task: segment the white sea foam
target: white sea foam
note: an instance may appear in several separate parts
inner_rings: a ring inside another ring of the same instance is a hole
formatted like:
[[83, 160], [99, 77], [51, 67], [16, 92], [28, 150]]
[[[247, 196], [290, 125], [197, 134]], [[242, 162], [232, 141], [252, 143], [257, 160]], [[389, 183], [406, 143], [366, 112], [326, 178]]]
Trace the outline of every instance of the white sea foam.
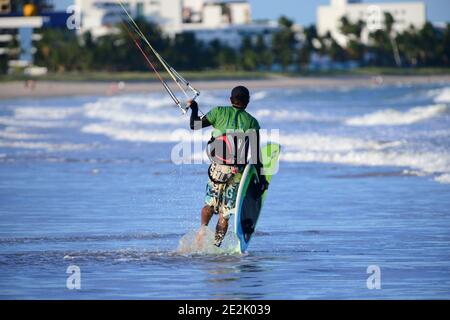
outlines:
[[448, 111], [450, 109], [445, 105], [442, 104], [438, 105], [433, 105], [425, 107], [419, 107], [413, 108], [404, 112], [392, 109], [387, 109], [357, 117], [348, 118], [345, 122], [347, 125], [356, 126], [384, 126], [407, 125], [423, 121], [435, 117]]
[[446, 173], [448, 174], [443, 174], [436, 177], [435, 180], [435, 181], [445, 184], [450, 184], [450, 173]]
[[122, 96], [118, 96], [101, 98], [94, 102], [105, 106], [106, 107], [128, 106], [129, 107], [144, 107], [148, 109], [155, 109], [169, 106], [173, 106], [173, 100], [167, 95], [124, 95]]
[[257, 101], [265, 99], [269, 94], [267, 91], [259, 91], [257, 92], [252, 94], [251, 96], [251, 100], [253, 101]]
[[73, 108], [55, 107], [51, 108], [45, 107], [46, 108], [40, 107], [22, 107], [14, 109], [15, 118], [19, 119], [42, 120], [61, 120], [80, 113], [82, 109], [78, 108]]
[[83, 144], [63, 143], [58, 144], [45, 142], [35, 142], [13, 141], [0, 141], [0, 147], [19, 149], [40, 149], [52, 152], [75, 151], [87, 150], [91, 148], [91, 146]]
[[[186, 122], [186, 118], [178, 117], [172, 112], [176, 112], [173, 102], [169, 101], [165, 98], [161, 99], [161, 100], [149, 97], [145, 98], [141, 97], [137, 98], [126, 96], [119, 99], [105, 98], [98, 99], [97, 101], [85, 104], [83, 108], [84, 115], [89, 118], [105, 120], [114, 122], [127, 123], [154, 124], [166, 124], [177, 125]], [[162, 108], [160, 107], [167, 106], [168, 111], [160, 110], [154, 110], [150, 111], [149, 109]]]
[[300, 111], [277, 110], [261, 109], [254, 112], [253, 113], [256, 118], [261, 119], [268, 119], [278, 121], [292, 121], [296, 122], [309, 121], [331, 121], [332, 118], [325, 116], [315, 115], [308, 112]]
[[114, 140], [121, 141], [137, 142], [160, 143], [187, 141], [196, 141], [200, 139], [202, 141], [207, 141], [208, 135], [204, 133], [197, 134], [184, 129], [179, 129], [174, 131], [162, 130], [152, 130], [136, 129], [120, 126], [113, 123], [97, 123], [84, 126], [81, 131], [85, 133], [105, 135]]
[[153, 113], [142, 113], [132, 112], [126, 109], [122, 106], [114, 106], [110, 108], [104, 105], [100, 104], [90, 104], [85, 107], [85, 116], [89, 118], [99, 119], [123, 123], [157, 124], [170, 124], [174, 125], [179, 124], [186, 123], [186, 119], [169, 114]]
[[[69, 121], [66, 119], [82, 112], [82, 108], [50, 107], [18, 107], [14, 109], [14, 114], [11, 116], [4, 116], [0, 117], [0, 125], [5, 125], [11, 127], [18, 127], [39, 128], [43, 129], [71, 127], [77, 126], [76, 121]], [[3, 136], [8, 135], [8, 137], [13, 138], [11, 133], [4, 133]], [[27, 137], [22, 139], [28, 139]]]
[[405, 169], [404, 171], [403, 169], [403, 174], [405, 175], [416, 176], [423, 177], [427, 175], [425, 172], [418, 170]]
[[6, 130], [0, 130], [0, 138], [14, 140], [27, 140], [42, 139], [50, 137], [48, 136], [50, 135], [40, 134], [34, 134], [22, 132], [16, 130], [12, 130], [9, 128], [4, 129]]
[[372, 140], [353, 138], [320, 135], [316, 134], [289, 134], [280, 136], [281, 143], [284, 147], [288, 147], [292, 150], [312, 151], [335, 152], [343, 151], [364, 150], [372, 149], [373, 150], [380, 150], [399, 146], [404, 143], [401, 141], [393, 141], [383, 142]]
[[420, 170], [427, 173], [444, 172], [450, 172], [450, 155], [430, 152], [426, 153], [405, 152], [385, 151], [351, 151], [349, 152], [338, 152], [334, 153], [326, 152], [287, 152], [282, 156], [282, 160], [294, 162], [318, 162], [370, 166], [389, 166], [408, 167]]
[[3, 125], [15, 127], [21, 127], [40, 128], [44, 129], [57, 128], [62, 128], [73, 127], [77, 126], [77, 123], [72, 121], [61, 121], [49, 120], [51, 121], [38, 120], [18, 119], [14, 117], [8, 117], [0, 117], [0, 125]]
[[450, 173], [450, 153], [441, 151], [418, 151], [414, 145], [410, 145], [405, 141], [400, 140], [396, 141], [384, 142], [355, 138], [331, 136], [325, 136], [313, 134], [292, 134], [292, 135], [281, 135], [281, 143], [285, 149], [281, 156], [281, 161], [294, 162], [309, 162], [332, 163], [362, 166], [385, 166], [406, 167], [410, 171], [418, 175], [426, 175], [440, 173], [443, 175], [435, 179], [440, 182], [446, 182]]
[[446, 88], [436, 90], [432, 90], [430, 94], [434, 96], [434, 101], [437, 103], [450, 103], [450, 87], [446, 87]]

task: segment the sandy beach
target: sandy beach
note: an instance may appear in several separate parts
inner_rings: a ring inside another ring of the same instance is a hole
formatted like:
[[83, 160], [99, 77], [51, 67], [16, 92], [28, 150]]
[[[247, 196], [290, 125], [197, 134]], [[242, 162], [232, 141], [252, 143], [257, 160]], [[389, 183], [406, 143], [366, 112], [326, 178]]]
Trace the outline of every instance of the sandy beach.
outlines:
[[[435, 76], [359, 76], [313, 77], [303, 77], [291, 78], [285, 77], [257, 80], [229, 80], [195, 81], [194, 86], [200, 90], [228, 89], [238, 84], [243, 84], [252, 89], [287, 88], [309, 88], [320, 87], [324, 88], [343, 87], [366, 87], [396, 84], [400, 85], [415, 84], [438, 83], [450, 83], [450, 75], [437, 75]], [[37, 81], [31, 84], [29, 83], [15, 81], [11, 82], [0, 83], [0, 99], [28, 98], [74, 96], [106, 95], [107, 96], [119, 94], [141, 93], [150, 92], [158, 92], [164, 90], [159, 82], [95, 82], [89, 81], [85, 82], [53, 81]]]

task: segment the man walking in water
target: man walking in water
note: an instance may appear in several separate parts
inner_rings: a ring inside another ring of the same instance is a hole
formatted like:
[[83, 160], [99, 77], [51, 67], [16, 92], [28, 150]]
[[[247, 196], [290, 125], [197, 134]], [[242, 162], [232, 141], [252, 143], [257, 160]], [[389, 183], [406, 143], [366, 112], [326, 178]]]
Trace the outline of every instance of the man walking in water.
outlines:
[[[208, 170], [209, 178], [206, 189], [205, 205], [202, 210], [201, 217], [202, 233], [204, 227], [208, 225], [214, 213], [219, 215], [218, 223], [216, 227], [215, 240], [214, 244], [219, 248], [228, 230], [228, 224], [230, 216], [236, 205], [236, 199], [240, 181], [246, 162], [228, 161], [229, 158], [216, 157], [211, 159], [212, 163]], [[250, 94], [248, 88], [239, 85], [232, 90], [230, 100], [232, 106], [223, 106], [215, 107], [201, 119], [198, 114], [198, 105], [194, 100], [190, 105], [191, 111], [190, 124], [191, 130], [197, 130], [211, 126], [214, 128], [212, 141], [217, 140], [221, 140], [225, 144], [225, 148], [229, 150], [230, 143], [227, 139], [227, 134], [233, 131], [243, 132], [244, 134], [253, 131], [257, 141], [250, 141], [251, 144], [255, 143], [257, 149], [256, 153], [259, 157], [259, 131], [260, 127], [258, 121], [245, 110], [250, 102]], [[268, 184], [264, 176], [260, 175], [262, 193], [267, 188]], [[255, 163], [259, 174], [262, 167], [258, 158]], [[230, 157], [236, 161], [237, 155], [235, 154]], [[235, 147], [233, 152], [237, 153], [237, 147]], [[214, 161], [218, 158], [223, 161]]]

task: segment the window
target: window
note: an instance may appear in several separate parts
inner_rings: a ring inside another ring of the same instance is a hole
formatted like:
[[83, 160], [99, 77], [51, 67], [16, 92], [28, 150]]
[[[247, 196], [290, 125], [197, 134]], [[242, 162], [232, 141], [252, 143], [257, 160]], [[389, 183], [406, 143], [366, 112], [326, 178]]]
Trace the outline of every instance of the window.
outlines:
[[137, 3], [136, 12], [136, 16], [139, 17], [143, 17], [144, 15], [144, 3], [140, 2]]
[[10, 13], [11, 9], [10, 2], [9, 0], [0, 0], [0, 13]]

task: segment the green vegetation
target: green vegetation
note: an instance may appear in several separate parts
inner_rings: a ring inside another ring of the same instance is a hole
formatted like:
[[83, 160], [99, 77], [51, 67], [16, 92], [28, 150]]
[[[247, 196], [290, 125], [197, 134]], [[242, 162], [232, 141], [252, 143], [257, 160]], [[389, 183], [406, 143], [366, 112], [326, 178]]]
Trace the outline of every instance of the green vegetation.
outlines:
[[[386, 13], [384, 29], [369, 34], [370, 46], [363, 43], [364, 22], [360, 21], [353, 23], [344, 17], [341, 21], [341, 30], [348, 38], [346, 47], [342, 47], [330, 34], [319, 36], [314, 25], [304, 29], [303, 36], [299, 36], [292, 21], [283, 17], [279, 20], [279, 30], [272, 36], [270, 41], [263, 35], [253, 38], [245, 37], [240, 48], [235, 49], [217, 41], [206, 44], [197, 40], [193, 33], [184, 33], [171, 38], [164, 35], [158, 26], [137, 18], [137, 23], [160, 54], [178, 70], [189, 71], [184, 73], [192, 79], [261, 78], [318, 74], [416, 74], [447, 73], [450, 66], [450, 23], [443, 29], [438, 29], [427, 23], [420, 31], [412, 28], [401, 34], [395, 34], [392, 30], [394, 22], [393, 17]], [[154, 80], [153, 73], [148, 72], [149, 66], [135, 45], [134, 40], [146, 51], [153, 63], [156, 60], [141, 39], [134, 39], [123, 25], [117, 33], [95, 39], [88, 33], [79, 38], [71, 31], [60, 29], [42, 29], [43, 39], [36, 44], [35, 64], [41, 66], [46, 66], [51, 74], [41, 78], [51, 80], [63, 79], [76, 81], [87, 80], [101, 81], [106, 80]], [[308, 71], [312, 55], [329, 57], [332, 62], [356, 61], [361, 67], [352, 71], [334, 71], [318, 72]], [[6, 76], [6, 63], [3, 58], [0, 63], [3, 80], [23, 78], [17, 75]]]
[[366, 66], [389, 67], [408, 67], [412, 68], [419, 67], [450, 67], [450, 24], [447, 24], [444, 30], [437, 29], [429, 22], [424, 25], [422, 29], [418, 30], [412, 26], [403, 33], [398, 34], [393, 31], [394, 19], [389, 13], [385, 13], [385, 28], [369, 34], [370, 45], [366, 45], [362, 44], [361, 35], [361, 27], [365, 26], [361, 20], [354, 24], [348, 22], [344, 17], [342, 20], [342, 32], [351, 37], [346, 50], [355, 60], [360, 61], [362, 65]]
[[[97, 82], [126, 81], [134, 81], [138, 82], [143, 81], [157, 81], [157, 78], [155, 74], [151, 72], [139, 71], [134, 72], [108, 71], [93, 72], [91, 71], [71, 71], [69, 72], [52, 72], [46, 75], [35, 77], [39, 80], [52, 81], [93, 81]], [[206, 71], [184, 71], [183, 75], [193, 81], [206, 80], [246, 79], [265, 79], [289, 75], [287, 74], [263, 72], [241, 71], [208, 70]], [[20, 74], [12, 74], [8, 75], [0, 76], [0, 81], [20, 81], [28, 79], [30, 77]], [[169, 77], [167, 73], [161, 72], [162, 76], [168, 79]]]

